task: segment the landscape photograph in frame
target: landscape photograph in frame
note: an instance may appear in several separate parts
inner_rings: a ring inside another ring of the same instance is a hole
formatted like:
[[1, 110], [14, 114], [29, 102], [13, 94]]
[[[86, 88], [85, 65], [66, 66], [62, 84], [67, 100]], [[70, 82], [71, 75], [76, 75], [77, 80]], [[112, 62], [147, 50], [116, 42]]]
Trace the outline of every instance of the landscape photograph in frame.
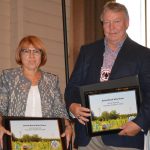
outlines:
[[[96, 84], [89, 85], [83, 86], [80, 89], [82, 104], [83, 105], [91, 110], [91, 116], [89, 117], [89, 121], [87, 124], [87, 130], [89, 135], [91, 136], [95, 136], [105, 134], [117, 133], [121, 131], [121, 127], [129, 121], [133, 120], [137, 115], [139, 108], [139, 104], [141, 100], [140, 91], [139, 87], [138, 82], [134, 82], [130, 83], [130, 79], [129, 77], [129, 82], [124, 82], [126, 83], [125, 85], [123, 81], [128, 81], [128, 78], [118, 80], [109, 81], [108, 83]], [[137, 79], [132, 77], [132, 78], [136, 80]]]
[[7, 138], [7, 143], [5, 139], [5, 142], [10, 150], [20, 150], [24, 149], [35, 150], [64, 150], [66, 149], [65, 144], [65, 140], [61, 138], [62, 130], [62, 120], [58, 118], [15, 118], [10, 117], [12, 118], [6, 118], [5, 120], [5, 124], [12, 134], [12, 136], [8, 138], [8, 135]]

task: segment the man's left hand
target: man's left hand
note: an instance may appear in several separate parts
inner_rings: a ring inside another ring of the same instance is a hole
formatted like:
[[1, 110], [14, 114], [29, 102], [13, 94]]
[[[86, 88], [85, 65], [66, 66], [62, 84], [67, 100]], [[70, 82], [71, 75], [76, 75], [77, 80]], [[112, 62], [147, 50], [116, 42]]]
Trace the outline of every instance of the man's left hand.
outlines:
[[119, 132], [119, 135], [128, 136], [134, 136], [140, 132], [141, 131], [141, 127], [137, 125], [137, 124], [132, 121], [127, 122], [124, 126], [121, 127], [122, 130]]

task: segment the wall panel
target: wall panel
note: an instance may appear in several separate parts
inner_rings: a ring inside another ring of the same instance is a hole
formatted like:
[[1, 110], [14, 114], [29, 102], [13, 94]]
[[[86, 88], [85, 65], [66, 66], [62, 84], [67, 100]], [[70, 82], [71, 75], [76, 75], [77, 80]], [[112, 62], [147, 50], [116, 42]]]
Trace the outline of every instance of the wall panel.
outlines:
[[0, 58], [0, 70], [3, 70], [1, 69], [6, 68], [10, 66], [10, 35], [9, 37], [10, 33], [10, 1], [8, 0], [1, 0], [0, 3], [0, 21], [1, 19], [0, 28], [0, 55], [1, 53]]
[[[6, 52], [2, 55], [0, 55], [0, 69], [15, 67], [17, 66], [14, 59], [15, 55], [15, 50], [21, 38], [25, 36], [30, 34], [39, 36], [42, 39], [46, 46], [48, 55], [48, 59], [47, 64], [42, 68], [46, 71], [59, 75], [62, 93], [64, 92], [65, 84], [65, 75], [64, 52], [63, 30], [62, 15], [62, 11], [61, 0], [6, 0], [0, 0], [0, 20], [3, 20], [0, 27], [0, 52], [2, 52], [4, 48]], [[70, 12], [70, 0], [66, 0], [67, 18], [67, 24], [69, 23], [70, 17], [68, 13]]]

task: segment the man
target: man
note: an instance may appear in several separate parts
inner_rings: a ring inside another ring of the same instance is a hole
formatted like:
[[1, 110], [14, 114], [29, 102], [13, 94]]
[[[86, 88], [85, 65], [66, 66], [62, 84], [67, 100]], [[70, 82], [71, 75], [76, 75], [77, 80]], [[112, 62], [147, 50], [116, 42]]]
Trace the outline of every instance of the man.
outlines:
[[[143, 149], [144, 141], [144, 132], [146, 133], [149, 127], [150, 123], [150, 116], [149, 118], [150, 110], [150, 50], [138, 44], [129, 38], [126, 32], [129, 25], [129, 19], [128, 12], [125, 6], [121, 4], [114, 2], [107, 2], [104, 7], [101, 15], [101, 19], [103, 26], [105, 38], [92, 44], [86, 45], [81, 47], [81, 50], [73, 72], [71, 76], [68, 84], [66, 88], [65, 94], [68, 110], [74, 115], [75, 119], [75, 144], [78, 145], [78, 150], [138, 150]], [[87, 134], [85, 124], [89, 119], [86, 118], [90, 116], [90, 110], [87, 108], [81, 106], [81, 102], [79, 90], [79, 86], [83, 85], [92, 84], [109, 80], [113, 80], [134, 75], [138, 75], [140, 84], [143, 102], [141, 104], [139, 113], [135, 119], [125, 124], [119, 134], [112, 134], [95, 137], [90, 138]]]

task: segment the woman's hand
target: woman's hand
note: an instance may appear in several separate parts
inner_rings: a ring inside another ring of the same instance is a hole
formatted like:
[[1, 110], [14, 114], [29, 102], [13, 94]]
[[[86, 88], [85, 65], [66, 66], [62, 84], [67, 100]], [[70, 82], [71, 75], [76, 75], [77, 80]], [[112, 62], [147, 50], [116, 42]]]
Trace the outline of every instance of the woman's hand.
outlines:
[[0, 126], [0, 146], [3, 150], [3, 136], [4, 134], [11, 135], [11, 132], [7, 130], [1, 125]]
[[69, 146], [69, 144], [70, 142], [72, 137], [73, 131], [72, 126], [69, 121], [70, 120], [65, 120], [65, 128], [66, 126], [65, 131], [61, 136], [64, 137], [66, 137], [67, 145], [67, 150]]
[[72, 114], [76, 117], [81, 124], [86, 125], [84, 124], [90, 120], [86, 117], [92, 116], [91, 115], [90, 109], [80, 106], [82, 105], [77, 103], [73, 103], [70, 105], [70, 109], [69, 109]]

